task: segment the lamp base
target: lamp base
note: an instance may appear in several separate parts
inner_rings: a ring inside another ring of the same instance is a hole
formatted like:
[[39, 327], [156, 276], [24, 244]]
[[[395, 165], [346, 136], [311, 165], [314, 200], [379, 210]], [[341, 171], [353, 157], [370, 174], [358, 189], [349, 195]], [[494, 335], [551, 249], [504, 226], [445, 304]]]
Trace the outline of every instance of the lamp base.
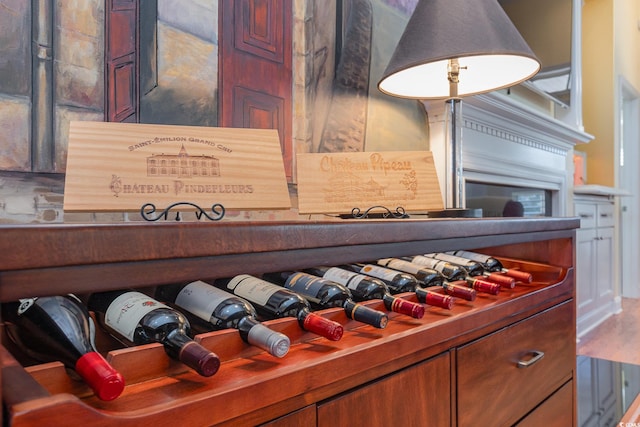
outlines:
[[446, 208], [448, 209], [433, 211], [428, 211], [428, 217], [431, 218], [481, 218], [483, 212], [481, 208], [470, 209], [464, 208]]

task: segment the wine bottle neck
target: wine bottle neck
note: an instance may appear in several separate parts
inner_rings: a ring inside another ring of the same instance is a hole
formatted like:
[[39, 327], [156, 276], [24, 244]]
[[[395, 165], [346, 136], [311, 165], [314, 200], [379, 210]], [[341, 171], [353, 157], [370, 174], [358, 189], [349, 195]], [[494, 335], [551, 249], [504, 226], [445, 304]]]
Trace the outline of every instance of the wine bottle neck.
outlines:
[[240, 332], [242, 338], [246, 340], [248, 336], [250, 330], [257, 325], [261, 324], [258, 320], [251, 316], [244, 316], [238, 321], [237, 328]]
[[168, 334], [163, 342], [165, 350], [170, 357], [174, 357], [193, 369], [201, 375], [209, 377], [219, 370], [220, 360], [216, 355], [188, 337], [185, 333], [177, 329]]

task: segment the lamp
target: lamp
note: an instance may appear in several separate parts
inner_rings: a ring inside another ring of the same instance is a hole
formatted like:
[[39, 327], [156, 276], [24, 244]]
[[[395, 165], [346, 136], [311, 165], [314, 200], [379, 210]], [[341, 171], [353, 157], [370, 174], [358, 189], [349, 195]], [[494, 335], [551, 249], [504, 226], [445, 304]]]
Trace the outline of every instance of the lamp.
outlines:
[[447, 103], [447, 174], [445, 178], [446, 200], [444, 211], [429, 212], [429, 217], [440, 216], [481, 216], [481, 211], [464, 209], [463, 194], [461, 136], [459, 122], [461, 98], [507, 87], [523, 82], [537, 73], [541, 64], [496, 0], [419, 0], [378, 86], [381, 92], [398, 97], [423, 100], [432, 99], [445, 99]]

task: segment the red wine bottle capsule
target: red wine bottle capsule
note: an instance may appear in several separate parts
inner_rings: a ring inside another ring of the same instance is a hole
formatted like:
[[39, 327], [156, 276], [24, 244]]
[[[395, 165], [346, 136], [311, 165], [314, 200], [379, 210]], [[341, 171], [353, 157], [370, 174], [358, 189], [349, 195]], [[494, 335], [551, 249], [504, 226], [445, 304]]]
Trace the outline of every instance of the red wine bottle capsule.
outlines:
[[514, 289], [516, 282], [514, 278], [510, 277], [497, 273], [488, 273], [484, 272], [483, 275], [485, 280], [491, 282], [496, 283], [505, 288], [510, 289]]
[[479, 292], [487, 293], [493, 295], [499, 294], [501, 288], [500, 284], [495, 283], [484, 280], [477, 277], [473, 277], [469, 276], [466, 280], [469, 285]]
[[465, 280], [460, 280], [458, 281], [449, 282], [447, 281], [443, 282], [442, 286], [445, 292], [446, 293], [454, 297], [464, 299], [468, 301], [474, 301], [477, 295], [477, 291], [469, 286]]
[[421, 288], [419, 287], [414, 290], [419, 301], [428, 305], [434, 306], [446, 309], [452, 309], [454, 302], [454, 298], [451, 296], [430, 290], [427, 288]]
[[513, 269], [507, 269], [505, 268], [500, 271], [507, 276], [511, 277], [519, 282], [526, 283], [531, 283], [533, 279], [532, 274], [521, 270]]

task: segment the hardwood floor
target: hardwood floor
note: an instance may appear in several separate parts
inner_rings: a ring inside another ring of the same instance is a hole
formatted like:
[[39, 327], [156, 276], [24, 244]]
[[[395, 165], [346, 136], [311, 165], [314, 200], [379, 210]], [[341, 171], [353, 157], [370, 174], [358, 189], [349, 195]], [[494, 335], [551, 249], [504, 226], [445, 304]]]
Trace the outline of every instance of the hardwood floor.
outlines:
[[[622, 298], [622, 312], [610, 317], [591, 331], [581, 337], [577, 345], [577, 354], [631, 364], [640, 365], [640, 299]], [[620, 425], [636, 425], [640, 420], [640, 395], [631, 405], [620, 421]]]
[[614, 315], [580, 338], [577, 344], [577, 354], [600, 358], [615, 361], [640, 365], [640, 299], [622, 298], [622, 312]]

